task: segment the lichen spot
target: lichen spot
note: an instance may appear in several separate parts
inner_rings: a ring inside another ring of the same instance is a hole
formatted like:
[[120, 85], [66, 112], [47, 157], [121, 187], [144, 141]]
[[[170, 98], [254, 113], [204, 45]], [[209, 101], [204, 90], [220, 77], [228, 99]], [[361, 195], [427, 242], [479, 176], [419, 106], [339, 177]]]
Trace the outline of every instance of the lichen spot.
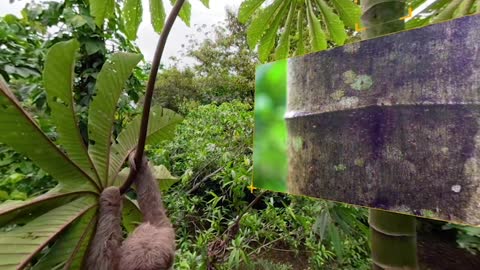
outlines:
[[358, 42], [354, 43], [352, 43], [347, 45], [343, 47], [343, 50], [348, 53], [352, 53], [352, 54], [357, 52], [360, 48], [360, 43]]
[[438, 216], [434, 211], [427, 209], [421, 209], [420, 212], [422, 216], [429, 218], [436, 218]]
[[348, 168], [343, 164], [337, 164], [339, 165], [334, 165], [334, 167], [335, 171], [339, 172], [344, 171]]
[[296, 136], [292, 138], [292, 142], [293, 150], [294, 148], [295, 152], [299, 152], [302, 148], [303, 147], [303, 143], [304, 143], [302, 138], [298, 136]]
[[364, 167], [365, 163], [365, 160], [362, 158], [357, 158], [354, 160], [354, 164], [359, 167]]
[[461, 190], [461, 186], [457, 184], [458, 185], [453, 185], [451, 188], [452, 191], [456, 193], [459, 193]]
[[343, 97], [338, 103], [341, 107], [345, 109], [352, 108], [356, 107], [357, 106], [359, 102], [359, 98], [354, 96], [350, 96], [352, 97]]
[[373, 81], [371, 77], [367, 75], [360, 75], [356, 77], [355, 81], [351, 84], [350, 83], [351, 88], [352, 88], [358, 91], [362, 91], [367, 90], [373, 85]]
[[343, 80], [345, 84], [350, 84], [354, 83], [357, 76], [355, 72], [351, 70], [347, 70], [349, 71], [346, 71], [342, 74]]
[[345, 93], [343, 90], [338, 90], [334, 92], [335, 93], [330, 94], [330, 96], [333, 100], [338, 101], [343, 97], [344, 97]]

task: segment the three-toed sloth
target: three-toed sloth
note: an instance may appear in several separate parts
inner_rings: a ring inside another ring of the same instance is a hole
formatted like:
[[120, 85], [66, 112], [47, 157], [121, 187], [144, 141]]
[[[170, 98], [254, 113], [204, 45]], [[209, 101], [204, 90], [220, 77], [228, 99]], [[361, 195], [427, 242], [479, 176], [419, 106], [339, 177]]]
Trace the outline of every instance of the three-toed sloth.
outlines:
[[163, 206], [161, 195], [156, 181], [145, 155], [140, 168], [135, 168], [132, 153], [129, 158], [131, 169], [137, 169], [136, 184], [137, 198], [144, 220], [122, 244], [121, 214], [122, 210], [122, 197], [118, 187], [108, 187], [101, 194], [100, 199], [99, 216], [95, 234], [89, 248], [85, 266], [85, 270], [170, 270], [174, 262], [175, 248], [175, 232]]

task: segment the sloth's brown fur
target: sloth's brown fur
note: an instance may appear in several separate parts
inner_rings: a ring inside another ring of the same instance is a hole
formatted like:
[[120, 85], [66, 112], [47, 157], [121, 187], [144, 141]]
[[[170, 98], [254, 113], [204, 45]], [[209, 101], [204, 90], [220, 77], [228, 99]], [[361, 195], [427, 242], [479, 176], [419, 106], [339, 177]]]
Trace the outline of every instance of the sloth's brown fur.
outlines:
[[[100, 196], [100, 206], [96, 232], [89, 249], [85, 266], [85, 270], [170, 270], [174, 262], [175, 248], [175, 233], [170, 221], [167, 216], [161, 199], [161, 195], [156, 181], [145, 157], [142, 161], [142, 165], [138, 170], [136, 179], [137, 199], [143, 215], [143, 221], [126, 240], [122, 242], [121, 216], [122, 198], [118, 187], [107, 187]], [[134, 165], [132, 153], [130, 157], [130, 164], [132, 169], [136, 169]]]

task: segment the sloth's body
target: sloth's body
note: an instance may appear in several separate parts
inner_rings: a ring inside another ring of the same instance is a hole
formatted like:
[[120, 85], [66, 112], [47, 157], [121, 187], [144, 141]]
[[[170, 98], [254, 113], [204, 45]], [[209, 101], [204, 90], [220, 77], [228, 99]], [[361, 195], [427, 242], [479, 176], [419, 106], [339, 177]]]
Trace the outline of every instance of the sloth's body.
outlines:
[[[122, 197], [117, 187], [108, 187], [101, 193], [100, 200], [99, 218], [95, 235], [90, 247], [85, 269], [90, 270], [169, 270], [173, 264], [175, 252], [175, 232], [166, 214], [161, 200], [161, 196], [158, 186], [145, 157], [142, 162], [142, 167], [138, 169], [136, 180], [137, 197], [143, 216], [143, 223], [137, 227], [131, 235], [122, 243], [121, 215], [122, 203]], [[131, 167], [134, 163], [131, 157], [130, 161]]]

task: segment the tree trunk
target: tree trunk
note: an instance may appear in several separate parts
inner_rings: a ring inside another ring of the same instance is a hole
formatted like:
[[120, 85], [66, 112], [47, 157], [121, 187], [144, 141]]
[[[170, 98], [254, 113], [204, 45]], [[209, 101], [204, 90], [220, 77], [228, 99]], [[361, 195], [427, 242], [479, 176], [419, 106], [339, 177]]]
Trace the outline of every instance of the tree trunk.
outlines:
[[[373, 263], [373, 269], [418, 269], [416, 246], [416, 234], [415, 217], [378, 210], [371, 209], [369, 213], [369, 221], [372, 235], [371, 239], [371, 248]], [[361, 3], [363, 13], [362, 18], [363, 27], [367, 28], [362, 33], [362, 39], [368, 39], [404, 30], [404, 21], [399, 19], [405, 15], [406, 8], [404, 0], [363, 0]]]

